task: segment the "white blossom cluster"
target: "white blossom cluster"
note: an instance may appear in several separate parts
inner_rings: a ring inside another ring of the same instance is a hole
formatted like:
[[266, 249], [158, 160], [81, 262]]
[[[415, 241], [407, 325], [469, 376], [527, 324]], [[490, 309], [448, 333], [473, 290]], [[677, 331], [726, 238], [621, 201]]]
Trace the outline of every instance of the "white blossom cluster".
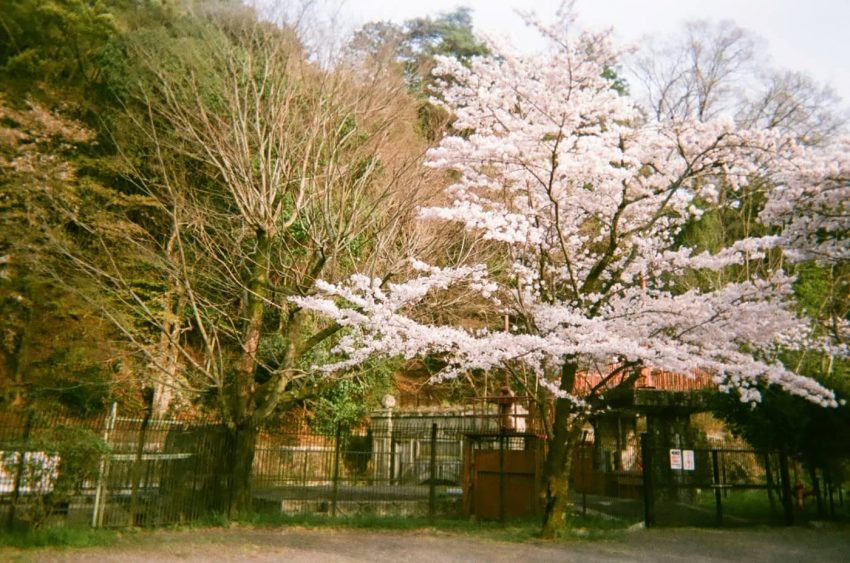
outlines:
[[[714, 375], [722, 389], [736, 392], [747, 402], [759, 400], [757, 384], [772, 384], [822, 405], [836, 405], [833, 393], [813, 380], [794, 373], [773, 358], [777, 346], [807, 339], [807, 325], [790, 310], [791, 281], [779, 273], [768, 279], [728, 284], [712, 291], [686, 290], [675, 282], [688, 269], [718, 270], [756, 258], [786, 240], [782, 237], [746, 238], [714, 254], [696, 253], [677, 242], [682, 227], [717, 201], [718, 183], [734, 190], [771, 171], [777, 161], [796, 151], [786, 140], [771, 132], [738, 130], [730, 120], [648, 123], [631, 99], [617, 93], [603, 76], [617, 59], [608, 35], [583, 34], [574, 42], [558, 28], [541, 28], [559, 47], [548, 54], [529, 56], [499, 50], [492, 56], [473, 59], [469, 67], [451, 58], [440, 58], [436, 72], [444, 77], [438, 101], [455, 115], [454, 131], [428, 154], [428, 165], [454, 171], [457, 179], [447, 190], [453, 201], [449, 206], [422, 209], [423, 220], [455, 221], [481, 238], [503, 246], [511, 266], [497, 278], [489, 279], [484, 264], [446, 270], [419, 265], [424, 275], [383, 289], [375, 281], [356, 277], [346, 286], [319, 285], [320, 296], [294, 299], [300, 306], [324, 313], [352, 330], [337, 347], [346, 359], [325, 369], [335, 370], [353, 367], [375, 352], [396, 355], [440, 354], [450, 364], [437, 378], [448, 378], [470, 369], [487, 369], [520, 362], [557, 396], [584, 401], [557, 387], [558, 366], [570, 361], [585, 366], [625, 361], [687, 375], [698, 368]], [[458, 327], [417, 324], [406, 312], [430, 292], [463, 282], [475, 285], [486, 298], [498, 296], [507, 313], [520, 320], [510, 332], [472, 332]], [[815, 159], [785, 178], [785, 199], [773, 203], [771, 220], [786, 221], [795, 200], [804, 197], [817, 209], [823, 190], [809, 192], [813, 176], [826, 183], [846, 172], [847, 151], [838, 169]], [[819, 217], [819, 225], [832, 230], [843, 219]], [[834, 190], [847, 199], [846, 182]]]
[[788, 250], [788, 257], [799, 260], [817, 260], [824, 263], [850, 260], [850, 137], [844, 137], [824, 147], [800, 148], [793, 158], [787, 160], [781, 174], [777, 175], [778, 186], [771, 194], [760, 218], [767, 223], [783, 227], [783, 244]]

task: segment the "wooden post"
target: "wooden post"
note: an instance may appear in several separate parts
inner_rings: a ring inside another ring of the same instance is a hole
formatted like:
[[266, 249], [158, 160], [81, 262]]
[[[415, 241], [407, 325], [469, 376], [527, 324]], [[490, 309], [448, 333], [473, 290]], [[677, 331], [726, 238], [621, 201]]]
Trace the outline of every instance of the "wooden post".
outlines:
[[823, 498], [820, 480], [817, 473], [817, 468], [813, 467], [810, 471], [810, 478], [812, 482], [813, 493], [815, 494], [817, 510], [818, 517], [824, 517], [825, 514]]
[[579, 451], [581, 452], [580, 458], [582, 479], [582, 516], [587, 516], [587, 493], [589, 476], [587, 474], [588, 465], [587, 461], [587, 452], [586, 441], [587, 431], [583, 431], [582, 438]]
[[834, 486], [832, 478], [832, 471], [830, 470], [828, 471], [824, 471], [823, 473], [826, 490], [828, 496], [828, 500], [830, 511], [830, 517], [835, 520], [836, 516], [834, 500]]
[[504, 469], [505, 459], [505, 438], [506, 430], [503, 426], [500, 431], [499, 442], [499, 521], [503, 524], [505, 521], [505, 474]]

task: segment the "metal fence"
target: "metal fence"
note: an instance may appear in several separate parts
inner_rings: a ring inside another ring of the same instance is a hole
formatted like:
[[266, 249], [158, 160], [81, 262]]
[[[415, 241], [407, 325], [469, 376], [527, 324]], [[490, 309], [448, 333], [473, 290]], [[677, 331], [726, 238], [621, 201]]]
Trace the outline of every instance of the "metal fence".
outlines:
[[[369, 426], [350, 430], [341, 425], [326, 435], [288, 428], [264, 428], [257, 434], [250, 480], [255, 511], [340, 516], [357, 514], [455, 517], [476, 514], [483, 518], [535, 513], [544, 443], [519, 420], [506, 425], [502, 411], [456, 412], [398, 416], [389, 411], [373, 414]], [[108, 415], [94, 420], [0, 413], [0, 528], [55, 525], [104, 527], [157, 526], [189, 522], [227, 511], [229, 494], [228, 469], [233, 457], [220, 422], [171, 420], [121, 417], [114, 408]], [[784, 455], [729, 448], [666, 448], [641, 446], [639, 472], [607, 471], [597, 466], [593, 443], [580, 446], [573, 460], [574, 501], [580, 511], [594, 510], [627, 519], [643, 518], [648, 525], [720, 525], [782, 523], [834, 514], [844, 503], [842, 487], [822, 478], [804, 479], [798, 467]]]
[[253, 493], [257, 509], [293, 513], [309, 512], [314, 514], [343, 515], [366, 513], [384, 515], [434, 515], [437, 511], [453, 513], [460, 495], [461, 453], [462, 435], [454, 428], [434, 422], [413, 427], [349, 432], [339, 425], [332, 436], [281, 432], [261, 434], [255, 454], [253, 472]]
[[[93, 421], [35, 415], [0, 414], [0, 527], [62, 525], [102, 527], [155, 526], [188, 522], [228, 510], [227, 468], [232, 458], [222, 425], [214, 422], [148, 419], [121, 417], [114, 408], [109, 415]], [[497, 413], [437, 413], [397, 418], [388, 412], [374, 415], [368, 428], [350, 430], [339, 424], [330, 436], [284, 428], [265, 428], [258, 432], [252, 467], [251, 486], [255, 510], [289, 514], [306, 512], [333, 516], [369, 513], [380, 515], [456, 516], [461, 514], [464, 441], [469, 433], [498, 431], [501, 422]]]
[[577, 447], [573, 458], [571, 495], [574, 507], [580, 513], [600, 513], [634, 523], [642, 521], [648, 526], [733, 526], [794, 524], [814, 520], [846, 518], [850, 515], [840, 477], [821, 471], [803, 471], [800, 463], [781, 453], [739, 448], [647, 445], [645, 436], [641, 441], [638, 466], [629, 471], [617, 471], [603, 466], [598, 444], [584, 443]]
[[842, 485], [814, 475], [804, 479], [798, 464], [782, 452], [764, 452], [748, 449], [708, 448], [654, 448], [644, 445], [642, 449], [644, 518], [647, 525], [719, 525], [788, 524], [818, 518], [834, 518], [844, 505]]
[[200, 430], [216, 425], [200, 422], [119, 417], [114, 407], [109, 415], [96, 419], [79, 419], [38, 414], [20, 415], [6, 413], [0, 417], [0, 527], [41, 526], [55, 524], [101, 527], [162, 525], [190, 521], [201, 516], [210, 502], [197, 494], [214, 469], [203, 461], [226, 454], [215, 450], [204, 456], [197, 440]]
[[727, 449], [652, 448], [643, 446], [645, 521], [647, 525], [723, 525], [745, 520], [730, 513], [739, 512], [746, 502], [750, 518], [756, 515], [753, 509], [764, 510], [758, 517], [763, 523], [782, 519], [790, 495], [782, 495], [790, 487], [787, 478], [787, 460], [772, 452], [762, 454], [751, 450]]

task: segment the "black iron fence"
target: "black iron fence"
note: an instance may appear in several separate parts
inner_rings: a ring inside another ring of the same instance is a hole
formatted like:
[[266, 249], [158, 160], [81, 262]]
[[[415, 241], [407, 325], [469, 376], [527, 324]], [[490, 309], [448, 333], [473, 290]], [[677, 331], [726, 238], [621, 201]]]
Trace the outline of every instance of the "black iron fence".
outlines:
[[575, 510], [581, 513], [597, 513], [634, 523], [642, 521], [648, 526], [728, 526], [790, 524], [822, 519], [850, 518], [850, 507], [846, 503], [840, 475], [819, 470], [804, 471], [800, 463], [780, 452], [763, 452], [743, 448], [647, 445], [645, 437], [638, 452], [639, 463], [630, 470], [614, 470], [603, 460], [604, 449], [593, 443], [583, 443], [576, 448], [573, 458], [571, 495]]
[[211, 451], [205, 457], [197, 439], [200, 429], [216, 427], [211, 423], [120, 417], [114, 407], [109, 414], [97, 419], [79, 419], [31, 413], [27, 415], [7, 414], [0, 416], [0, 527], [41, 526], [60, 523], [64, 525], [101, 527], [162, 525], [189, 521], [201, 517], [208, 500], [201, 497], [202, 488], [214, 470], [206, 461], [213, 457], [226, 456], [227, 452]]
[[292, 514], [306, 512], [333, 516], [368, 513], [380, 515], [415, 515], [456, 514], [459, 506], [463, 435], [457, 427], [424, 419], [418, 424], [392, 428], [378, 426], [362, 431], [348, 431], [340, 425], [332, 436], [301, 433], [265, 432], [260, 435], [255, 453], [252, 481], [256, 509]]
[[[263, 428], [256, 437], [250, 483], [255, 511], [343, 516], [357, 514], [409, 516], [499, 518], [537, 514], [544, 444], [517, 420], [507, 429], [501, 412], [483, 413], [451, 412], [398, 416], [388, 411], [374, 414], [368, 427], [350, 430], [339, 424], [333, 433], [325, 435], [285, 428]], [[214, 421], [165, 420], [123, 417], [114, 409], [106, 416], [92, 420], [0, 413], [0, 527], [61, 525], [103, 527], [154, 526], [189, 522], [228, 511], [230, 500], [229, 468], [233, 460], [224, 426]], [[807, 477], [787, 455], [738, 449], [641, 446], [639, 471], [608, 471], [596, 466], [593, 443], [579, 447], [573, 461], [574, 500], [581, 511], [596, 511], [626, 519], [643, 518], [647, 525], [721, 525], [783, 523], [846, 512], [841, 482], [814, 473]]]
[[649, 447], [644, 443], [642, 448], [644, 519], [647, 525], [718, 525], [789, 524], [810, 519], [835, 517], [845, 508], [841, 483], [822, 479], [816, 471], [810, 476], [803, 475], [798, 464], [783, 452], [764, 452], [748, 449], [671, 447], [667, 448]]
[[792, 507], [787, 502], [790, 498], [787, 465], [787, 459], [773, 452], [765, 453], [739, 449], [671, 448], [653, 448], [643, 446], [645, 523], [649, 525], [724, 525], [756, 518], [762, 523], [794, 517], [788, 512]]
[[[192, 421], [121, 417], [114, 407], [107, 416], [92, 421], [38, 415], [0, 415], [0, 527], [62, 525], [102, 527], [155, 526], [188, 522], [228, 511], [230, 499], [229, 466], [234, 458], [222, 425], [212, 421]], [[284, 428], [264, 428], [257, 434], [250, 481], [255, 510], [290, 514], [306, 512], [331, 516], [369, 513], [379, 515], [458, 516], [462, 514], [464, 445], [470, 433], [499, 432], [499, 413], [438, 413], [399, 417], [388, 411], [374, 415], [368, 428], [350, 430], [339, 424], [330, 436]], [[507, 440], [507, 448], [521, 447]]]

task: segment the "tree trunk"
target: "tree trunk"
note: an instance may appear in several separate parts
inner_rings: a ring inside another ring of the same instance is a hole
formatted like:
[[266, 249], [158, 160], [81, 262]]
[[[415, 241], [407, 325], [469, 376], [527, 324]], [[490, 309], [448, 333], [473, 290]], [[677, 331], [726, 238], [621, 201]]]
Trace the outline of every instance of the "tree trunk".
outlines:
[[[158, 349], [161, 375], [154, 383], [154, 394], [152, 402], [152, 417], [157, 418], [165, 418], [177, 387], [180, 367], [180, 347], [179, 342], [183, 329], [184, 320], [182, 312], [184, 305], [184, 294], [177, 276], [172, 272], [169, 276], [170, 288], [164, 296], [162, 324], [160, 334], [159, 351]], [[179, 258], [175, 249], [179, 235], [179, 229], [176, 222], [166, 247], [167, 259], [176, 271], [180, 268]]]
[[256, 390], [255, 373], [257, 365], [257, 353], [262, 332], [262, 325], [265, 308], [265, 301], [268, 290], [268, 273], [270, 265], [270, 255], [271, 243], [269, 235], [263, 229], [258, 229], [256, 235], [256, 250], [250, 278], [247, 288], [244, 308], [245, 322], [242, 338], [242, 352], [235, 367], [235, 376], [230, 395], [232, 412], [231, 416], [235, 425], [241, 425], [252, 418], [254, 394]]
[[228, 476], [227, 480], [228, 494], [227, 510], [229, 518], [236, 519], [247, 516], [251, 512], [252, 506], [251, 475], [258, 432], [256, 426], [248, 421], [229, 430], [226, 450], [221, 453], [224, 457]]
[[155, 382], [153, 387], [152, 412], [154, 418], [165, 418], [178, 384], [180, 355], [179, 342], [182, 330], [182, 320], [179, 312], [182, 308], [183, 302], [173, 291], [169, 291], [165, 297], [164, 315], [159, 344], [159, 365], [160, 374]]
[[25, 373], [29, 363], [29, 358], [30, 344], [32, 333], [32, 322], [33, 312], [32, 307], [27, 307], [24, 322], [17, 344], [14, 348], [11, 355], [12, 361], [12, 376], [13, 390], [11, 400], [12, 405], [18, 406], [22, 405], [25, 401], [24, 389], [26, 388], [25, 383]]
[[256, 406], [256, 388], [255, 373], [267, 292], [271, 242], [268, 233], [258, 228], [256, 247], [251, 273], [247, 288], [244, 307], [245, 321], [242, 338], [242, 352], [235, 367], [234, 380], [229, 390], [231, 405], [228, 441], [228, 490], [228, 516], [234, 519], [250, 514], [252, 504], [251, 489], [251, 472], [255, 450], [258, 426], [262, 422], [254, 417]]
[[[544, 522], [541, 534], [544, 538], [554, 538], [558, 532], [565, 527], [568, 510], [568, 497], [570, 473], [574, 448], [581, 431], [583, 419], [575, 414], [572, 402], [567, 399], [557, 399], [555, 407], [555, 419], [553, 424], [551, 441], [544, 468], [545, 498]], [[574, 387], [577, 365], [572, 361], [563, 366], [560, 388], [571, 393]]]

